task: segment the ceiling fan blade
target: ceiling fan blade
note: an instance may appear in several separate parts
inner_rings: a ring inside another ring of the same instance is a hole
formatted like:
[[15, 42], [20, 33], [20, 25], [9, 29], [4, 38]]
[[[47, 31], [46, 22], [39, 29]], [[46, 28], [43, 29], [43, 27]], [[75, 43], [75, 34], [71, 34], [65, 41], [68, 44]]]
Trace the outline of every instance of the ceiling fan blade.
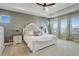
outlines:
[[47, 5], [46, 3], [42, 4], [40, 3], [36, 3], [41, 6], [46, 7], [50, 6], [55, 5], [55, 3], [51, 3]]
[[48, 4], [47, 6], [51, 6], [56, 4], [54, 3], [50, 3], [52, 4]]
[[43, 6], [45, 6], [39, 3], [36, 4]]

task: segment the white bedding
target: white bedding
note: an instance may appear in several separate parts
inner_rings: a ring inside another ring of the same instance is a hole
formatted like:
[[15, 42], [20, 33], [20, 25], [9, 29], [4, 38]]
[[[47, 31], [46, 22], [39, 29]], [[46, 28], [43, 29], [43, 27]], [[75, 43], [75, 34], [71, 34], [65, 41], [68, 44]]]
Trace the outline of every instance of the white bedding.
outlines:
[[57, 37], [55, 35], [49, 34], [45, 34], [38, 36], [32, 35], [28, 35], [28, 31], [29, 33], [31, 31], [32, 34], [32, 31], [37, 31], [41, 30], [34, 24], [32, 23], [28, 25], [23, 29], [23, 36], [24, 40], [27, 44], [31, 51], [32, 50], [34, 52], [38, 50], [46, 47], [52, 45], [56, 43]]
[[48, 46], [56, 43], [57, 37], [53, 35], [48, 35], [50, 34], [46, 35], [48, 34], [41, 36], [26, 36], [28, 35], [24, 36], [24, 40], [27, 44], [30, 49], [34, 52], [40, 49]]

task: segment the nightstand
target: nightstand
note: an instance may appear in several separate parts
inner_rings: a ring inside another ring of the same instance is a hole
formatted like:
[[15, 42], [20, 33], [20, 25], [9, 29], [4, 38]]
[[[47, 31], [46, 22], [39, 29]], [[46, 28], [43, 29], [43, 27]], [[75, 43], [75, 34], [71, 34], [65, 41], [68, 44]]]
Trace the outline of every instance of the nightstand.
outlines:
[[14, 35], [13, 38], [13, 44], [22, 43], [22, 35]]

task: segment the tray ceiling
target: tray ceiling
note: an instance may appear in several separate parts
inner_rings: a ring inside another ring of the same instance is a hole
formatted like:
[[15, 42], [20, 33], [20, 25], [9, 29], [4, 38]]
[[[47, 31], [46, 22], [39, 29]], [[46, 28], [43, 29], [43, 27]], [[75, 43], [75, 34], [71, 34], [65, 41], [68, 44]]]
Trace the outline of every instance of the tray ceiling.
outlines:
[[[73, 3], [56, 3], [56, 5], [48, 7], [49, 9], [49, 11], [47, 12], [44, 11], [42, 6], [40, 6], [35, 3], [0, 3], [0, 9], [11, 10], [9, 11], [14, 11], [22, 13], [29, 14], [37, 16], [45, 17], [52, 17], [54, 15], [52, 14], [54, 14], [59, 11], [64, 10], [62, 9], [69, 8], [71, 6], [76, 5]], [[51, 14], [53, 15], [51, 16], [50, 14]]]

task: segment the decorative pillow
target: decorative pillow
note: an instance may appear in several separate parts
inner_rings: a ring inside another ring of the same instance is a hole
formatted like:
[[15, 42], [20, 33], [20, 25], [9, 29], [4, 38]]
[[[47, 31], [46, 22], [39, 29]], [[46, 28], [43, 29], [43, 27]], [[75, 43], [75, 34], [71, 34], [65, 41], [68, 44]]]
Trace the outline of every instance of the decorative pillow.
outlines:
[[45, 34], [44, 30], [41, 30], [42, 34]]
[[27, 35], [32, 36], [34, 36], [34, 32], [32, 31], [28, 31]]
[[42, 32], [40, 31], [34, 31], [34, 35], [37, 36], [43, 35], [42, 34]]
[[39, 36], [43, 35], [42, 31], [24, 31], [25, 36], [26, 35], [33, 36]]

